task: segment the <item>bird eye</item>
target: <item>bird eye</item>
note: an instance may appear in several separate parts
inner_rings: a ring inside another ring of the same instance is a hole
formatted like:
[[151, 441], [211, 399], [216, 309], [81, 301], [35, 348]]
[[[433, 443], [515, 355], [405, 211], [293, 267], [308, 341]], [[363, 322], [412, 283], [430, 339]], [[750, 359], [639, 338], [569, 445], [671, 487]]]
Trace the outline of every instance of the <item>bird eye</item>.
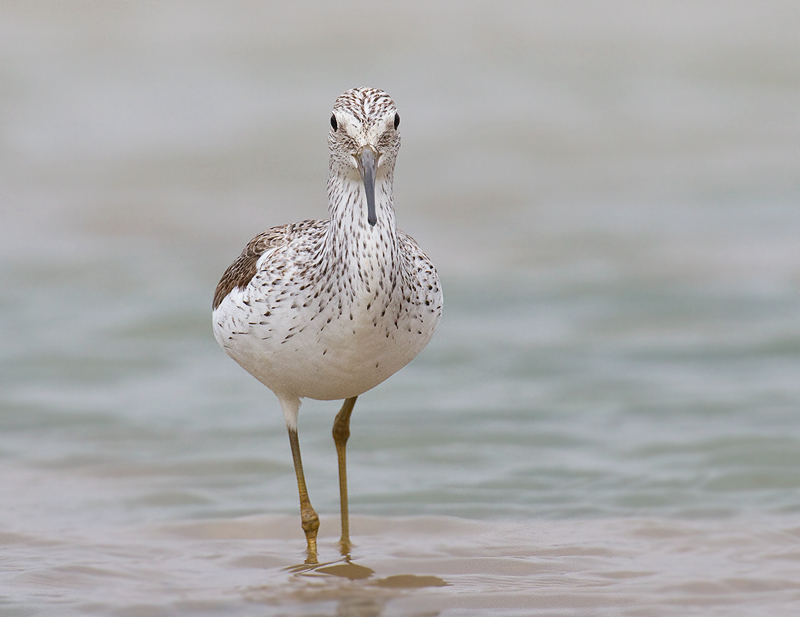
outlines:
[[336, 118], [334, 114], [333, 113], [330, 119], [330, 123], [333, 130], [336, 131], [338, 130], [338, 124]]
[[395, 114], [394, 122], [394, 126], [395, 130], [398, 128], [400, 121], [400, 117], [398, 113]]

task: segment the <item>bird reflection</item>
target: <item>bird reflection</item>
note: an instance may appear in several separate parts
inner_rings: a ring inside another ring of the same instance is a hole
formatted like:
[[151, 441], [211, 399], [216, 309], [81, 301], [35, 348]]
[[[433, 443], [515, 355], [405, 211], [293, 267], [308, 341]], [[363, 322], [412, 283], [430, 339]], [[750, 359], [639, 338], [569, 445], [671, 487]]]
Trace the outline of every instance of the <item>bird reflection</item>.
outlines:
[[[349, 555], [340, 560], [323, 563], [324, 564], [306, 562], [285, 568], [296, 575], [309, 576], [330, 576], [343, 578], [353, 581], [371, 579], [375, 573], [373, 569], [353, 562]], [[370, 580], [368, 585], [386, 588], [403, 589], [449, 586], [447, 582], [438, 576], [430, 575], [401, 574]]]

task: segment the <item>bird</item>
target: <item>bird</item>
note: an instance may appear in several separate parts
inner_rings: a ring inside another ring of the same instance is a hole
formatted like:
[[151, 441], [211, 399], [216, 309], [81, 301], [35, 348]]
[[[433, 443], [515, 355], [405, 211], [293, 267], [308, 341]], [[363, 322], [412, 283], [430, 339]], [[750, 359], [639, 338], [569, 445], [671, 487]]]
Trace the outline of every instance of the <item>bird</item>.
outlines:
[[316, 564], [319, 517], [309, 501], [298, 437], [298, 416], [302, 398], [344, 401], [334, 420], [332, 433], [337, 453], [341, 520], [340, 552], [347, 558], [351, 551], [345, 446], [350, 435], [350, 419], [357, 397], [378, 385], [414, 359], [431, 339], [442, 317], [443, 292], [435, 266], [413, 238], [396, 227], [393, 193], [394, 168], [400, 144], [400, 118], [394, 102], [385, 91], [375, 88], [351, 88], [336, 98], [330, 118], [328, 196], [329, 220], [305, 220], [271, 228], [255, 236], [225, 271], [215, 291], [212, 308], [213, 333], [219, 344], [229, 356], [277, 396], [286, 423], [299, 493], [301, 526], [307, 543], [306, 563]]

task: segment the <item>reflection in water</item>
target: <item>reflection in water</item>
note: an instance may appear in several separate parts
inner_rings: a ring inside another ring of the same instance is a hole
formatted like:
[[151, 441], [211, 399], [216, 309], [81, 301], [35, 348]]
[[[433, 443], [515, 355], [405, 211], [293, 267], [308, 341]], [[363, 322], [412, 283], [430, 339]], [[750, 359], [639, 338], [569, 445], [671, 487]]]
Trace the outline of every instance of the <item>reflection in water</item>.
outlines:
[[[343, 560], [318, 564], [313, 564], [306, 562], [284, 569], [300, 576], [312, 576], [320, 574], [348, 579], [352, 581], [369, 579], [376, 573], [373, 569], [352, 562], [348, 554]], [[449, 584], [439, 577], [429, 575], [425, 576], [410, 574], [400, 574], [374, 580], [369, 584], [386, 588], [403, 589], [446, 586]]]
[[350, 580], [358, 580], [370, 578], [375, 572], [370, 568], [356, 564], [347, 560], [345, 562], [324, 566], [316, 569], [316, 571], [324, 574], [346, 578]]
[[[351, 562], [351, 557], [347, 556], [343, 560], [317, 564], [302, 563], [283, 569], [293, 573], [292, 581], [300, 586], [292, 593], [294, 601], [302, 604], [335, 601], [337, 605], [335, 614], [350, 617], [376, 617], [382, 614], [387, 604], [403, 590], [448, 586], [448, 583], [438, 576], [428, 575], [402, 574], [373, 579], [375, 572], [372, 568]], [[259, 591], [268, 592], [268, 586], [260, 590], [250, 590], [249, 597], [251, 601], [269, 601], [269, 593], [260, 599]], [[438, 615], [438, 612], [426, 612], [426, 616]]]
[[303, 563], [285, 568], [286, 570], [299, 575], [314, 575], [315, 573], [336, 576], [354, 580], [369, 578], [374, 574], [374, 570], [367, 567], [352, 563], [349, 556], [345, 556], [342, 560], [321, 563], [312, 563], [307, 560]]
[[400, 589], [405, 589], [431, 587], [439, 587], [448, 586], [449, 584], [439, 577], [431, 575], [424, 576], [409, 574], [402, 574], [400, 575], [395, 575], [376, 580], [374, 584], [381, 587]]

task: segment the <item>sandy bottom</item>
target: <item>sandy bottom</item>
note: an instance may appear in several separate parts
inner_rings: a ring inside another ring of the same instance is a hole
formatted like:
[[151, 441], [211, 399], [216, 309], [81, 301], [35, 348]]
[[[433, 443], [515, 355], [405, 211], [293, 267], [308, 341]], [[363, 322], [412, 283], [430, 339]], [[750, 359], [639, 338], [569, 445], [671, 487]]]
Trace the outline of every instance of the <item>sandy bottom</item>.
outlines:
[[800, 608], [800, 521], [788, 518], [686, 521], [645, 519], [544, 521], [488, 523], [443, 517], [391, 518], [353, 517], [354, 547], [350, 561], [337, 555], [336, 518], [322, 518], [319, 566], [303, 565], [304, 542], [295, 516], [259, 516], [236, 519], [178, 523], [99, 534], [93, 538], [0, 535], [5, 564], [2, 579], [4, 601], [0, 614], [49, 614], [57, 606], [59, 615], [94, 614], [129, 616], [186, 615], [342, 615], [354, 616], [403, 615], [797, 615]]

